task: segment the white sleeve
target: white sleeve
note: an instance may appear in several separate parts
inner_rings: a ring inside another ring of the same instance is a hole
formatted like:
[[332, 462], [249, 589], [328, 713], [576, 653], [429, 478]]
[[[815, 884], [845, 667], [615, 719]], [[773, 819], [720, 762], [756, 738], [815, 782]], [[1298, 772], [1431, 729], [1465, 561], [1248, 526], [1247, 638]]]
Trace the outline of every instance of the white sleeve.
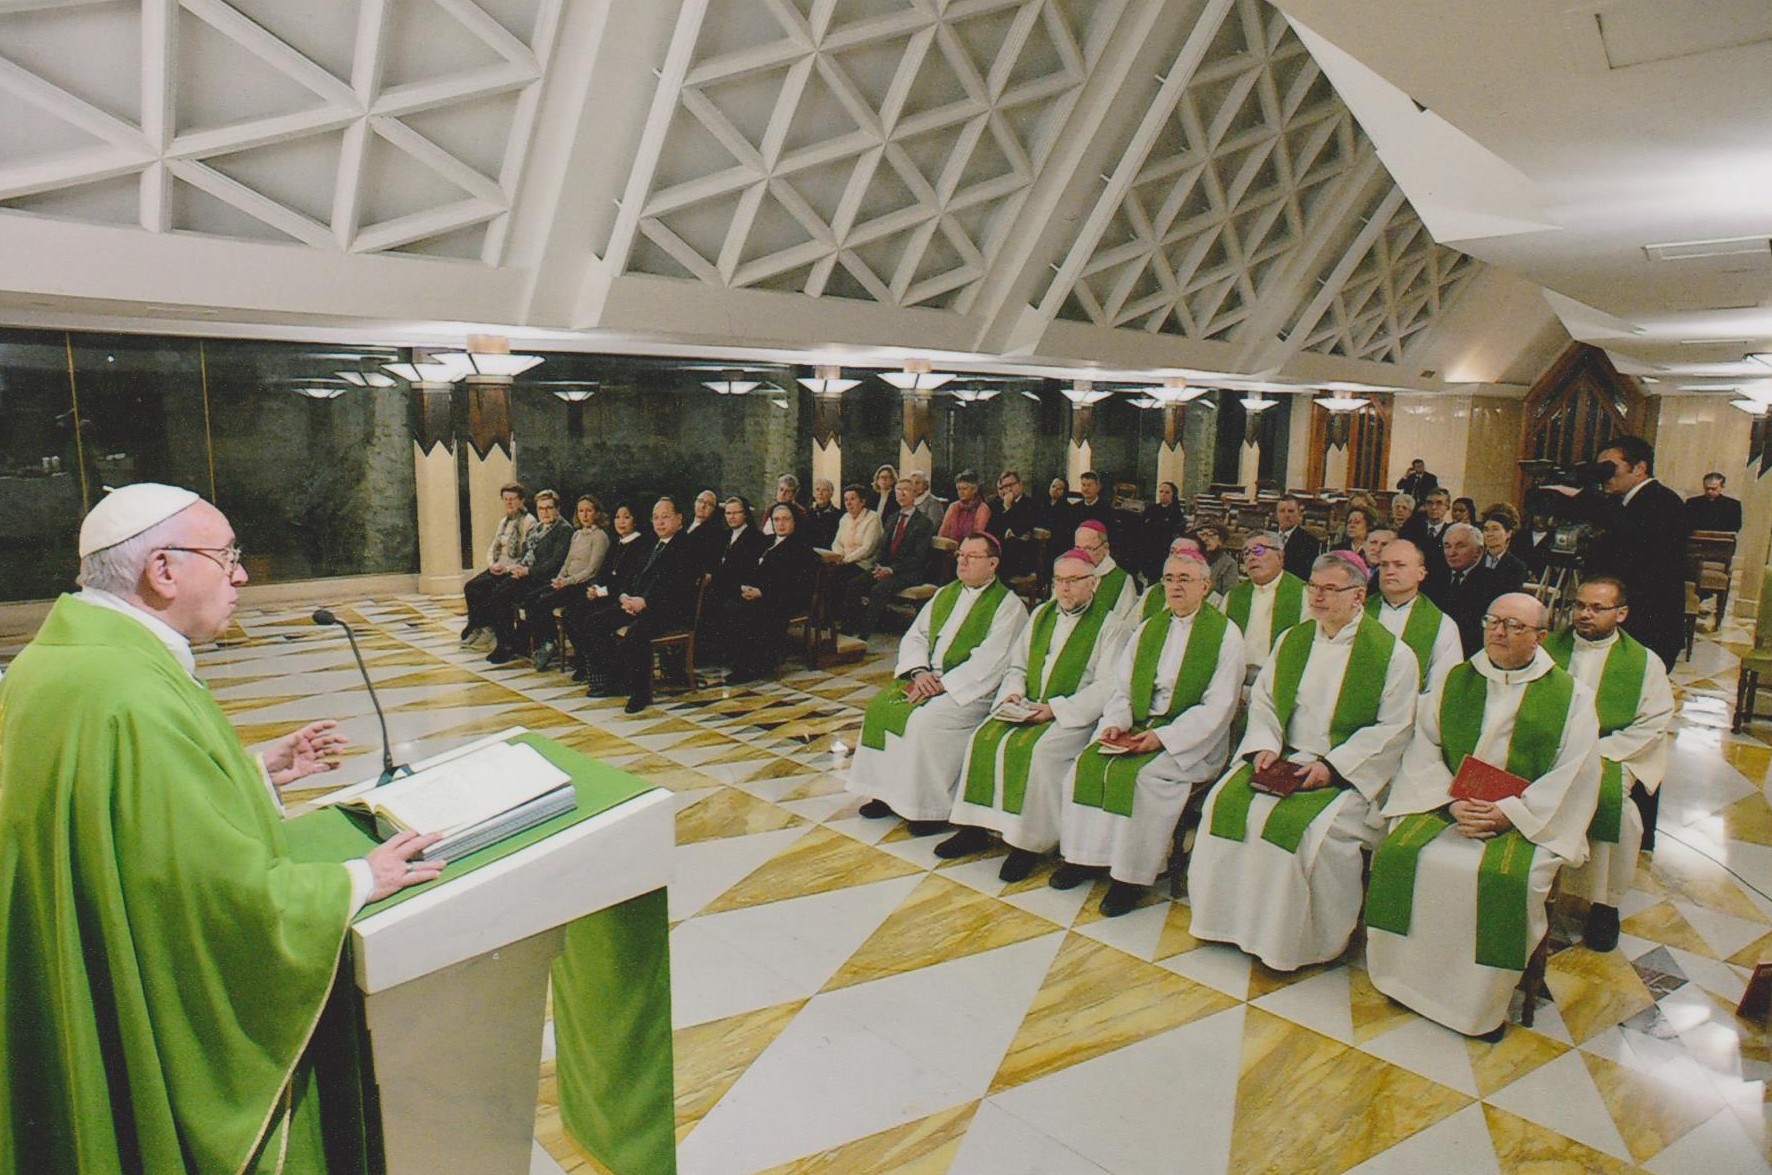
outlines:
[[1426, 689], [1436, 689], [1443, 684], [1450, 670], [1465, 659], [1461, 639], [1455, 622], [1449, 617], [1442, 615], [1436, 637], [1430, 652], [1430, 662], [1426, 676]]
[[1075, 728], [1095, 725], [1117, 690], [1117, 680], [1111, 671], [1120, 659], [1122, 650], [1130, 635], [1127, 627], [1116, 623], [1111, 615], [1105, 622], [1097, 637], [1097, 649], [1077, 691], [1070, 695], [1055, 698], [1050, 702], [1056, 722], [1062, 726]]
[[350, 876], [351, 884], [351, 916], [355, 916], [367, 902], [374, 888], [374, 878], [373, 871], [366, 859], [358, 858], [343, 863]]
[[933, 641], [931, 614], [934, 601], [932, 596], [918, 612], [910, 628], [901, 640], [895, 674], [901, 677], [913, 669], [930, 666], [930, 653]]
[[942, 684], [945, 692], [958, 705], [968, 705], [991, 694], [998, 686], [1007, 667], [1011, 646], [1027, 623], [1027, 610], [1020, 598], [1010, 591], [999, 604], [986, 637], [965, 661], [950, 672], [942, 673]]
[[[1006, 670], [996, 693], [993, 705], [1000, 704], [1010, 695], [1027, 695], [1027, 669], [1031, 653], [1032, 623], [1024, 624], [1012, 646]], [[1048, 655], [1056, 655], [1055, 651]]]

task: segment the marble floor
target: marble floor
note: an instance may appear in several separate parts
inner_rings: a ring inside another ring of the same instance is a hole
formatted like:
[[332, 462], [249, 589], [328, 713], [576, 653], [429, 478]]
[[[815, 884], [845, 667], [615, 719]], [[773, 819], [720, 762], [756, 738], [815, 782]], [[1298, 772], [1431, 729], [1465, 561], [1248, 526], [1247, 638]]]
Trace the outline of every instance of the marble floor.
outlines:
[[[1657, 848], [1625, 906], [1620, 948], [1602, 956], [1573, 945], [1554, 952], [1535, 1029], [1512, 1026], [1499, 1045], [1468, 1041], [1393, 1004], [1371, 987], [1358, 957], [1284, 976], [1190, 935], [1188, 906], [1157, 896], [1121, 920], [1099, 918], [1096, 891], [1053, 892], [1043, 870], [1021, 885], [999, 883], [995, 855], [944, 863], [889, 823], [860, 819], [842, 778], [866, 700], [890, 675], [891, 641], [876, 639], [869, 658], [834, 672], [792, 672], [778, 683], [668, 697], [634, 718], [523, 662], [498, 668], [456, 646], [457, 610], [417, 596], [368, 600], [335, 610], [356, 624], [401, 758], [413, 758], [516, 724], [540, 730], [674, 791], [679, 845], [670, 896], [679, 1162], [684, 1175], [755, 1172], [1084, 1175], [1196, 1172], [1772, 1172], [1772, 1038], [1732, 1014], [1753, 963], [1772, 958], [1772, 720], [1739, 737], [1727, 731], [1735, 667], [1748, 635], [1729, 626], [1673, 674], [1681, 705]], [[341, 635], [309, 624], [305, 611], [243, 611], [227, 640], [200, 655], [200, 669], [249, 744], [321, 715], [342, 718], [365, 775], [379, 745], [373, 713]], [[543, 1060], [535, 1172], [600, 1171], [564, 1137], [552, 1105], [552, 1060]], [[1581, 912], [1564, 909], [1552, 936], [1570, 939]], [[0, 633], [0, 664], [23, 640]]]

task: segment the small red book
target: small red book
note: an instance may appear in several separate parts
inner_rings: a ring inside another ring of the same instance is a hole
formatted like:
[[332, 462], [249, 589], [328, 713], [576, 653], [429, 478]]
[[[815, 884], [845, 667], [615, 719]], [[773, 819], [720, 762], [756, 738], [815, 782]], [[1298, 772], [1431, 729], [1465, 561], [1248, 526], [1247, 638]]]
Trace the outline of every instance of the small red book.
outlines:
[[1251, 786], [1256, 790], [1284, 798], [1299, 790], [1307, 773], [1307, 766], [1284, 759], [1277, 759], [1265, 769], [1254, 772], [1251, 781]]
[[1519, 797], [1527, 788], [1531, 782], [1468, 754], [1462, 762], [1450, 786], [1450, 797], [1455, 800], [1476, 800], [1493, 803], [1503, 799]]

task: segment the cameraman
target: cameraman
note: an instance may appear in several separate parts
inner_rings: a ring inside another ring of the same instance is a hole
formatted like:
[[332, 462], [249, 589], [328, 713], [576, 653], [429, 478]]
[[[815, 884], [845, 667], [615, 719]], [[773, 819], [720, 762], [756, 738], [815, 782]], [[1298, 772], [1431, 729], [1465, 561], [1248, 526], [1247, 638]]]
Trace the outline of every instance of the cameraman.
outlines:
[[1597, 465], [1608, 466], [1600, 489], [1545, 486], [1574, 500], [1571, 505], [1604, 531], [1592, 543], [1582, 567], [1584, 577], [1605, 575], [1619, 578], [1626, 586], [1631, 605], [1624, 629], [1658, 655], [1670, 671], [1684, 640], [1687, 525], [1684, 504], [1678, 494], [1653, 478], [1654, 449], [1643, 439], [1629, 435], [1612, 438], [1597, 455]]

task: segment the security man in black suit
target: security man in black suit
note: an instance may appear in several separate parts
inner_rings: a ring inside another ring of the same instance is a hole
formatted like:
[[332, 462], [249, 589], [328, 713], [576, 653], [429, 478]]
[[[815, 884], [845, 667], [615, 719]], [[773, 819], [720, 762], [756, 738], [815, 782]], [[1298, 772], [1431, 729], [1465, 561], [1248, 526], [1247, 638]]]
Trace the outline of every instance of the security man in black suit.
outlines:
[[707, 571], [717, 561], [726, 532], [719, 515], [719, 498], [713, 489], [704, 489], [696, 495], [693, 505], [693, 513], [680, 537], [694, 553], [696, 565]]
[[1723, 492], [1726, 481], [1724, 474], [1714, 471], [1704, 475], [1702, 495], [1686, 499], [1685, 506], [1690, 530], [1736, 533], [1742, 529], [1742, 506], [1739, 500], [1726, 496]]
[[1276, 529], [1284, 541], [1283, 569], [1303, 580], [1309, 579], [1313, 562], [1322, 553], [1323, 541], [1302, 526], [1302, 505], [1296, 497], [1287, 494], [1279, 500], [1275, 508]]
[[1397, 483], [1398, 490], [1411, 496], [1419, 502], [1423, 500], [1428, 493], [1438, 487], [1438, 477], [1427, 470], [1423, 459], [1417, 458], [1412, 461], [1408, 471]]
[[691, 622], [701, 569], [694, 565], [692, 550], [677, 538], [684, 522], [678, 504], [669, 496], [660, 498], [652, 510], [652, 527], [658, 541], [626, 592], [619, 597], [619, 606], [591, 619], [586, 636], [591, 645], [586, 659], [613, 667], [613, 680], [607, 689], [591, 688], [591, 696], [627, 696], [626, 713], [636, 713], [651, 704], [651, 640], [658, 635], [687, 626]]

